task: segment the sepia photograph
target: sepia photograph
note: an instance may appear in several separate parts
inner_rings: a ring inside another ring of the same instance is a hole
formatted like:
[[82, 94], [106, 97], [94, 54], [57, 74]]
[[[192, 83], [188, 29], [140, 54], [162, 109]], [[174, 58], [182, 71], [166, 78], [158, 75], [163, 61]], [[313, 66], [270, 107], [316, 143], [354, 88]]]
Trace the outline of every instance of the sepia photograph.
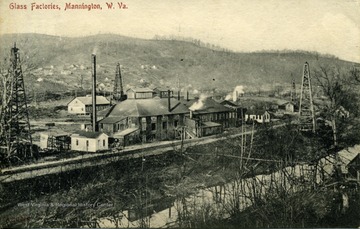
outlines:
[[360, 228], [360, 0], [76, 0], [0, 0], [0, 228], [292, 228]]

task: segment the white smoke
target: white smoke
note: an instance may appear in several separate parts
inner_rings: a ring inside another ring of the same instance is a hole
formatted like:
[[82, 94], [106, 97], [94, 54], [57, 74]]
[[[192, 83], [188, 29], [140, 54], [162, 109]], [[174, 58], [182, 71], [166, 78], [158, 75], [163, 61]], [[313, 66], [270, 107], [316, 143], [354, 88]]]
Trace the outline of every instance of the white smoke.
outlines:
[[98, 48], [97, 44], [93, 49], [92, 54], [96, 55]]
[[231, 100], [232, 99], [232, 95], [230, 94], [228, 94], [225, 98], [225, 100]]
[[191, 108], [189, 108], [191, 111], [200, 110], [204, 107], [204, 101], [206, 100], [207, 96], [203, 94], [201, 94], [198, 100], [189, 107]]
[[235, 102], [237, 101], [238, 97], [244, 94], [244, 86], [240, 85], [238, 85], [234, 88], [233, 92], [228, 94], [225, 98], [225, 100], [231, 100], [231, 99]]

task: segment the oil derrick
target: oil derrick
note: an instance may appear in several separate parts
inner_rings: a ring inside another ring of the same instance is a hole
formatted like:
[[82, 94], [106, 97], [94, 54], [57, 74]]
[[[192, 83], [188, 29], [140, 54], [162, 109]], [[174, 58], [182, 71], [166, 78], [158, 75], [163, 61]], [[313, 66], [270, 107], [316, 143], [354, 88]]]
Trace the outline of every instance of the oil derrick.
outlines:
[[5, 110], [5, 120], [4, 127], [5, 137], [2, 138], [2, 147], [6, 148], [6, 152], [8, 156], [15, 155], [21, 158], [33, 156], [32, 147], [32, 139], [30, 131], [30, 127], [29, 116], [24, 83], [24, 79], [21, 66], [19, 50], [15, 43], [13, 48], [11, 48], [11, 55], [10, 57], [11, 65], [8, 71], [8, 75], [9, 79], [6, 92], [6, 97], [10, 99]]
[[296, 80], [292, 79], [291, 88], [291, 93], [290, 91], [291, 95], [291, 102], [295, 103], [296, 101], [296, 88], [295, 81]]
[[303, 69], [303, 73], [301, 89], [300, 104], [299, 108], [300, 130], [305, 131], [310, 131], [315, 132], [315, 118], [313, 102], [311, 86], [311, 79], [310, 74], [309, 65], [306, 61]]
[[121, 75], [120, 64], [118, 63], [116, 67], [115, 82], [113, 94], [113, 99], [116, 101], [121, 101], [126, 100], [126, 95], [124, 94], [123, 87], [122, 77]]

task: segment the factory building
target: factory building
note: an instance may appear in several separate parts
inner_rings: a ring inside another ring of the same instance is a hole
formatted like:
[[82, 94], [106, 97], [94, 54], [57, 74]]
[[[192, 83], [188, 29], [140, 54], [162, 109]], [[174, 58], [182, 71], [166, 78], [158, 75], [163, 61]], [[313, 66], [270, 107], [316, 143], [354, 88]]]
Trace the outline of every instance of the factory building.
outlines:
[[[137, 135], [132, 137], [134, 141], [137, 139], [143, 142], [147, 142], [157, 140], [169, 140], [178, 138], [180, 134], [180, 126], [184, 126], [184, 116], [190, 112], [185, 105], [173, 98], [156, 98], [134, 99], [130, 99], [128, 94], [128, 99], [119, 103], [108, 109], [99, 112], [99, 116], [103, 117], [99, 122], [99, 129], [104, 132], [115, 138], [119, 136], [123, 138], [132, 134]], [[140, 93], [138, 90], [136, 93]], [[139, 98], [136, 95], [135, 98]]]
[[220, 104], [233, 110], [234, 112], [235, 110], [235, 123], [234, 123], [236, 127], [238, 127], [242, 125], [242, 123], [245, 119], [245, 114], [247, 109], [240, 106], [228, 100], [222, 100], [217, 102], [221, 103]]
[[219, 134], [223, 132], [224, 128], [235, 127], [236, 123], [237, 116], [236, 111], [221, 104], [217, 102], [211, 98], [197, 98], [190, 100], [182, 100], [182, 102], [189, 110], [189, 116], [186, 117], [185, 122], [187, 138], [192, 138], [206, 136], [215, 134]]

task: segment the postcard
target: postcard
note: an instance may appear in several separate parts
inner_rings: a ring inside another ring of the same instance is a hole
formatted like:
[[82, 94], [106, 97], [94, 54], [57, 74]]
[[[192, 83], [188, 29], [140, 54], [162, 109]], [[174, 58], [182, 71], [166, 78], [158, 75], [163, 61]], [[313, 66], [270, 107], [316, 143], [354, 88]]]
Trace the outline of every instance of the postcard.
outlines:
[[359, 227], [360, 141], [360, 0], [252, 0], [1, 0], [0, 5], [0, 75], [0, 228], [278, 228], [297, 227], [318, 228], [331, 227], [352, 228]]

